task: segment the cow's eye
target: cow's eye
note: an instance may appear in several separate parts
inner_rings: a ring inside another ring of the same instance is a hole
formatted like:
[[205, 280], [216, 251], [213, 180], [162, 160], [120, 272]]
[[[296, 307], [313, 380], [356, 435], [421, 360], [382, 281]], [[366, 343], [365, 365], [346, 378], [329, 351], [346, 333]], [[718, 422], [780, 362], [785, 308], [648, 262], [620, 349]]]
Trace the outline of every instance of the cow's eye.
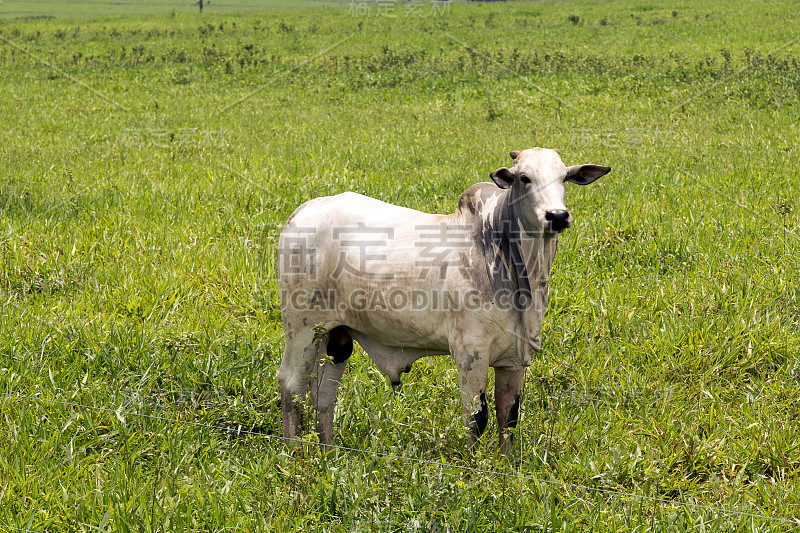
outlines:
[[527, 176], [523, 175], [522, 175], [520, 179], [523, 184], [530, 184], [531, 182], [531, 181]]

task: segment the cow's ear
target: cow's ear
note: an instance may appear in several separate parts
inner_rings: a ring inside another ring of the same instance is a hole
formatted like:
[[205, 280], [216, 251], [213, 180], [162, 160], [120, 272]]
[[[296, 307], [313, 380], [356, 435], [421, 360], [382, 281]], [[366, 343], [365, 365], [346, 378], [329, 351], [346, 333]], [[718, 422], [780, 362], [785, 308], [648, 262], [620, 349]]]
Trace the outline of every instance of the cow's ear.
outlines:
[[612, 169], [610, 167], [590, 164], [585, 164], [583, 165], [574, 165], [567, 168], [567, 175], [565, 180], [579, 185], [588, 185], [609, 172]]
[[490, 176], [497, 186], [503, 189], [508, 189], [512, 185], [513, 181], [513, 175], [512, 171], [505, 167], [502, 167], [490, 173]]

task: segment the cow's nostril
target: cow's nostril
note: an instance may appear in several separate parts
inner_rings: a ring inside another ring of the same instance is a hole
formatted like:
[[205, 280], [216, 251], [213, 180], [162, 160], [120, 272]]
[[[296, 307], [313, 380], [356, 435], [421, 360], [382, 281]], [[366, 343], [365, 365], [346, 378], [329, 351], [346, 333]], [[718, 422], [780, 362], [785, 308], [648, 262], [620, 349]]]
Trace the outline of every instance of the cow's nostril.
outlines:
[[545, 212], [545, 219], [549, 222], [551, 230], [556, 231], [560, 231], [569, 227], [570, 223], [569, 219], [570, 215], [567, 210], [555, 210]]
[[545, 219], [549, 221], [565, 221], [569, 219], [569, 212], [566, 210], [556, 210], [554, 211], [547, 211], [545, 214]]

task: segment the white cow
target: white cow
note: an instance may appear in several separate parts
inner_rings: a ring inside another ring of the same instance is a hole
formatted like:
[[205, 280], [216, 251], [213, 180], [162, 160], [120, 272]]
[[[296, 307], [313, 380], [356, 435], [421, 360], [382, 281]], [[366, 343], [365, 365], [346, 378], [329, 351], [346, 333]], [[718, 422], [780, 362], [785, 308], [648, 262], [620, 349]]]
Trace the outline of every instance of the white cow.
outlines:
[[351, 193], [314, 199], [300, 206], [290, 217], [279, 238], [279, 284], [286, 349], [278, 376], [281, 391], [284, 437], [295, 438], [302, 429], [301, 404], [309, 391], [317, 412], [317, 430], [321, 443], [331, 443], [336, 390], [356, 340], [396, 387], [415, 361], [423, 356], [451, 354], [458, 369], [463, 421], [470, 430], [470, 447], [489, 422], [486, 394], [489, 367], [495, 368], [495, 401], [501, 449], [510, 446], [505, 433], [516, 426], [522, 383], [533, 352], [540, 349], [540, 332], [547, 299], [549, 273], [556, 250], [557, 235], [570, 226], [572, 218], [565, 206], [565, 182], [587, 185], [610, 171], [609, 167], [593, 165], [564, 166], [557, 150], [536, 148], [509, 153], [515, 162], [510, 169], [503, 167], [489, 174], [495, 183], [475, 183], [460, 196], [457, 212], [447, 215], [428, 214]]

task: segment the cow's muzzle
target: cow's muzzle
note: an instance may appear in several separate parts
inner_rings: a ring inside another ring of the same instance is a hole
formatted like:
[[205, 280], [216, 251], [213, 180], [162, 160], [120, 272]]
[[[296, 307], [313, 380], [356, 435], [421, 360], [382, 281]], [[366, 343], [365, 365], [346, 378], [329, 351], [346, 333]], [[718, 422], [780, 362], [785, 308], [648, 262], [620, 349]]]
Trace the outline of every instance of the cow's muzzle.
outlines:
[[550, 231], [559, 232], [563, 231], [569, 227], [571, 222], [569, 210], [554, 210], [545, 212], [545, 218], [548, 222]]

